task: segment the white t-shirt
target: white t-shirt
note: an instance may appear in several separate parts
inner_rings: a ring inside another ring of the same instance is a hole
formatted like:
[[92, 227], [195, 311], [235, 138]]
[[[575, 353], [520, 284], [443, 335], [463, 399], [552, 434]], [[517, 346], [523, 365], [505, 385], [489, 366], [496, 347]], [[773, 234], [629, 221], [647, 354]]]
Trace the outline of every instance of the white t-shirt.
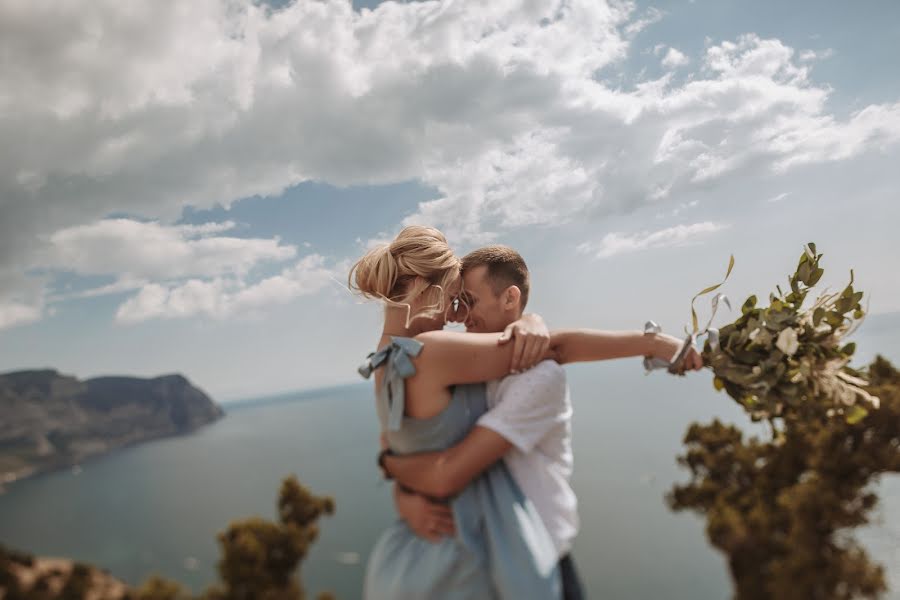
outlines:
[[554, 361], [546, 360], [525, 372], [487, 383], [487, 399], [489, 411], [479, 419], [478, 425], [492, 429], [515, 446], [503, 457], [511, 473], [524, 494], [534, 505], [548, 530], [561, 557], [570, 551], [579, 526], [576, 497], [570, 483], [573, 467], [573, 456], [571, 442], [571, 426], [572, 408], [564, 369]]

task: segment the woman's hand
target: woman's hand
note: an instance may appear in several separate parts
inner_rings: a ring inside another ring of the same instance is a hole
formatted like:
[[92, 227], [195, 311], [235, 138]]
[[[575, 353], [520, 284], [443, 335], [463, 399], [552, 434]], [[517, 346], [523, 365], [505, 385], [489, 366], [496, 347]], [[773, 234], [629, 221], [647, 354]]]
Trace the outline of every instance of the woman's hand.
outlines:
[[[651, 357], [658, 358], [670, 362], [675, 361], [685, 341], [663, 333], [655, 333], [653, 337], [651, 345]], [[700, 370], [703, 366], [703, 360], [696, 348], [692, 346], [687, 351], [682, 360], [674, 366], [676, 374], [684, 374], [685, 371], [692, 370]]]
[[399, 486], [395, 486], [394, 499], [399, 514], [416, 535], [433, 543], [438, 542], [444, 536], [452, 537], [456, 534], [452, 511], [449, 505], [433, 502], [420, 495], [403, 491]]
[[510, 372], [515, 373], [529, 369], [541, 361], [550, 345], [550, 333], [543, 319], [538, 314], [526, 314], [516, 321], [507, 326], [497, 342], [502, 345], [514, 341], [514, 349], [510, 368]]

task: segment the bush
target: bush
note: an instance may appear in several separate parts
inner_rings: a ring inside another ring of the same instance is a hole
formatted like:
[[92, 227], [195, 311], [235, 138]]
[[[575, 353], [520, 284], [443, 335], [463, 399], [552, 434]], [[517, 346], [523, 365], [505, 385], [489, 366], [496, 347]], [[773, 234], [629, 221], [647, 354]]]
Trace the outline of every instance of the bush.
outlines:
[[802, 598], [821, 599], [880, 598], [886, 590], [883, 567], [873, 563], [849, 531], [867, 523], [878, 498], [871, 486], [882, 473], [900, 472], [900, 373], [886, 360], [879, 356], [865, 373], [870, 380], [869, 391], [880, 398], [880, 406], [858, 422], [822, 415], [817, 418], [788, 420], [780, 431], [766, 440], [755, 438], [744, 440], [740, 429], [716, 421], [706, 425], [692, 424], [684, 439], [688, 451], [678, 461], [691, 471], [690, 483], [674, 487], [667, 499], [674, 510], [691, 510], [705, 516], [709, 542], [726, 555], [738, 600], [787, 599]]

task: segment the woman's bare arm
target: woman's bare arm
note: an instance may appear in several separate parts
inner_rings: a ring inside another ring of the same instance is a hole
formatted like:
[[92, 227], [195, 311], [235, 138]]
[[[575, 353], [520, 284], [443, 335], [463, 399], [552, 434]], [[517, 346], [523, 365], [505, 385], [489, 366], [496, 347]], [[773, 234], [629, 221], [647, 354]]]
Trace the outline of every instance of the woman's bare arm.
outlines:
[[414, 361], [418, 375], [424, 377], [443, 388], [459, 384], [486, 382], [500, 378], [510, 373], [510, 367], [515, 347], [511, 344], [499, 345], [501, 333], [470, 333], [447, 331], [431, 331], [419, 335], [414, 338], [424, 343], [422, 351]]
[[[421, 334], [415, 338], [425, 343], [422, 352], [415, 360], [418, 372], [443, 387], [459, 384], [485, 382], [505, 376], [510, 372], [514, 349], [510, 344], [498, 345], [501, 334], [489, 334], [442, 331], [433, 331]], [[561, 364], [576, 362], [586, 362], [628, 357], [649, 356], [671, 360], [681, 348], [682, 341], [666, 334], [645, 334], [639, 331], [608, 331], [585, 329], [551, 331], [550, 346], [541, 358], [555, 360]], [[688, 368], [700, 368], [693, 361]], [[695, 351], [690, 360], [699, 358]]]
[[671, 359], [681, 347], [682, 341], [670, 336], [654, 334], [646, 334], [640, 331], [610, 331], [587, 329], [552, 330], [550, 344], [552, 357], [561, 364], [577, 362], [588, 362], [628, 357], [649, 356]]

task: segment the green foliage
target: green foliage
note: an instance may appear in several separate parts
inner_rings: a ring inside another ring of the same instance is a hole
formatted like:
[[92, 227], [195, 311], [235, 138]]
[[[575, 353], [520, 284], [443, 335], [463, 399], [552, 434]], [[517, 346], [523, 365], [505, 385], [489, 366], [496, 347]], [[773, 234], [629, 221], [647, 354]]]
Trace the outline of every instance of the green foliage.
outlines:
[[192, 597], [179, 584], [166, 580], [158, 576], [151, 576], [134, 594], [135, 600], [188, 600]]
[[[222, 584], [211, 587], [201, 598], [208, 600], [302, 600], [306, 597], [295, 572], [318, 535], [317, 522], [320, 516], [334, 514], [334, 503], [331, 498], [315, 496], [292, 476], [282, 482], [278, 503], [279, 521], [273, 522], [258, 518], [251, 518], [233, 523], [217, 537], [223, 554], [217, 566]], [[175, 587], [164, 588], [164, 580], [157, 580], [154, 584], [161, 588], [159, 592], [148, 591], [146, 584], [140, 600], [182, 600]]]
[[[282, 481], [278, 503], [279, 521], [272, 522], [256, 517], [232, 523], [218, 538], [222, 553], [218, 566], [221, 583], [210, 588], [204, 594], [195, 597], [180, 585], [157, 576], [152, 577], [136, 590], [126, 591], [123, 599], [138, 600], [302, 600], [306, 598], [296, 571], [318, 535], [317, 521], [321, 516], [334, 514], [334, 501], [328, 497], [316, 497], [293, 476]], [[50, 577], [42, 576], [27, 590], [21, 588], [17, 569], [32, 567], [33, 559], [26, 555], [9, 551], [0, 546], [0, 597], [4, 600], [75, 600], [92, 596], [92, 578], [97, 569], [76, 563], [58, 593], [53, 593]], [[319, 600], [335, 600], [330, 594], [320, 594]]]
[[704, 362], [715, 372], [714, 386], [725, 391], [748, 412], [753, 420], [767, 419], [778, 427], [781, 419], [817, 417], [823, 411], [857, 422], [878, 406], [878, 398], [865, 390], [866, 383], [849, 365], [856, 344], [842, 342], [864, 315], [861, 302], [864, 293], [854, 290], [852, 270], [849, 284], [839, 293], [820, 295], [810, 307], [803, 306], [808, 295], [825, 272], [819, 265], [823, 254], [816, 254], [815, 244], [810, 243], [804, 249], [795, 272], [789, 279], [790, 294], [785, 295], [776, 285], [777, 293], [769, 294], [769, 306], [758, 306], [757, 296], [750, 296], [742, 306], [740, 317], [719, 330], [718, 344], [706, 341], [703, 351]]
[[814, 244], [807, 245], [789, 282], [790, 293], [771, 293], [768, 306], [760, 306], [756, 295], [743, 302], [740, 318], [720, 329], [718, 344], [707, 340], [703, 352], [704, 362], [714, 370], [713, 386], [735, 400], [753, 420], [768, 420], [770, 435], [745, 440], [739, 428], [716, 421], [705, 425], [691, 424], [684, 439], [688, 451], [678, 461], [692, 473], [690, 482], [673, 488], [667, 499], [674, 510], [691, 510], [706, 516], [709, 541], [726, 555], [738, 600], [809, 598], [827, 600], [880, 597], [886, 590], [883, 568], [873, 563], [849, 532], [866, 523], [878, 499], [871, 486], [881, 473], [900, 472], [900, 373], [881, 356], [861, 374], [848, 366], [857, 346], [843, 341], [864, 314], [860, 303], [864, 293], [854, 290], [852, 270], [849, 283], [840, 293], [822, 294], [809, 308], [802, 305], [824, 273]]
[[692, 424], [684, 439], [688, 451], [678, 461], [691, 471], [691, 482], [672, 488], [668, 500], [674, 510], [691, 510], [706, 516], [709, 541], [726, 555], [738, 600], [811, 598], [824, 599], [877, 598], [886, 590], [883, 567], [872, 563], [866, 553], [847, 531], [866, 523], [878, 497], [870, 488], [881, 473], [900, 472], [900, 373], [880, 356], [868, 369], [869, 391], [882, 399], [879, 407], [854, 423], [822, 413], [805, 419], [792, 419], [768, 440], [746, 439], [738, 428], [715, 421], [706, 425]]

